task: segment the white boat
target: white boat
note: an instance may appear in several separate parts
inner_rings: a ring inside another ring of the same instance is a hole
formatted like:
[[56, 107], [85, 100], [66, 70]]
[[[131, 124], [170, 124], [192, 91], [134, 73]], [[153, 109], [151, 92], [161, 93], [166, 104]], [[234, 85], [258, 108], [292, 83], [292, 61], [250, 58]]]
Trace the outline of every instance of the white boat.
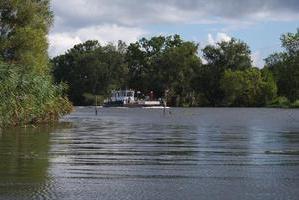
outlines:
[[[152, 97], [148, 97], [145, 99], [139, 99], [136, 94], [140, 94], [140, 92], [137, 92], [137, 93], [133, 90], [117, 90], [111, 92], [111, 96], [106, 100], [105, 99], [103, 107], [162, 107], [164, 108], [163, 102], [160, 100], [153, 100]], [[153, 94], [152, 91], [151, 94]]]

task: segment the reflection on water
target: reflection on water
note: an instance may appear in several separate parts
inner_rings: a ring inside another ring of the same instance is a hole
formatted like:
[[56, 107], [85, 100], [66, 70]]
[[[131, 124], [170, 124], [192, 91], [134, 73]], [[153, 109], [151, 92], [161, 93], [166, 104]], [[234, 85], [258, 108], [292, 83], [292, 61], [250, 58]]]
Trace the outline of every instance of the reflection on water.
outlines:
[[41, 126], [37, 128], [30, 127], [24, 128], [13, 128], [0, 132], [0, 186], [0, 199], [12, 199], [24, 197], [33, 198], [37, 197], [41, 198], [44, 196], [50, 197], [46, 194], [50, 187], [51, 181], [49, 181], [49, 176], [48, 172], [49, 164], [49, 160], [48, 156], [50, 147], [50, 133], [56, 129], [67, 125], [62, 123], [59, 125], [45, 126]]
[[115, 108], [101, 109], [99, 115], [95, 117], [93, 108], [77, 108], [76, 112], [64, 118], [63, 124], [58, 127], [46, 128], [32, 128], [4, 131], [0, 137], [0, 156], [1, 160], [0, 169], [0, 199], [155, 199], [221, 199], [296, 199], [299, 194], [299, 110], [263, 109], [213, 109], [209, 108], [189, 109], [174, 108], [164, 114], [162, 110], [148, 109], [119, 109]]

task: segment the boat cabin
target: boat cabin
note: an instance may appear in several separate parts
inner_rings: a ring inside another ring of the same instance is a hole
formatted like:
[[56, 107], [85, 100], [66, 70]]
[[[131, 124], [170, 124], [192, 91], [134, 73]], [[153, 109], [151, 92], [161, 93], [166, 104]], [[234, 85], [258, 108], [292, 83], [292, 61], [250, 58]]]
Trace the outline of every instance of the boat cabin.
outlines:
[[153, 92], [150, 93], [150, 96], [146, 96], [145, 98], [140, 98], [141, 94], [139, 91], [135, 92], [134, 90], [115, 90], [111, 92], [111, 97], [110, 95], [109, 99], [105, 100], [103, 106], [106, 107], [148, 107], [161, 106], [161, 100], [154, 100], [153, 97]]
[[131, 90], [119, 90], [117, 91], [112, 91], [110, 99], [110, 101], [115, 102], [123, 102], [124, 104], [133, 103], [135, 102], [135, 91]]

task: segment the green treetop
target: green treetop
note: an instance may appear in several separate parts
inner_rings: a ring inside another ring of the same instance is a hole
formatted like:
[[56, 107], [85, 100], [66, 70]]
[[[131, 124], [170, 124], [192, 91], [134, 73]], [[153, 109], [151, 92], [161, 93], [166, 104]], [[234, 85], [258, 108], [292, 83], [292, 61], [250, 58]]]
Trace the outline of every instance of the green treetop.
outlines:
[[0, 3], [0, 14], [1, 18], [0, 23], [0, 55], [5, 62], [22, 65], [25, 70], [34, 71], [40, 73], [47, 71], [48, 61], [48, 55], [47, 50], [48, 48], [47, 35], [54, 16], [50, 10], [50, 0], [2, 0]]

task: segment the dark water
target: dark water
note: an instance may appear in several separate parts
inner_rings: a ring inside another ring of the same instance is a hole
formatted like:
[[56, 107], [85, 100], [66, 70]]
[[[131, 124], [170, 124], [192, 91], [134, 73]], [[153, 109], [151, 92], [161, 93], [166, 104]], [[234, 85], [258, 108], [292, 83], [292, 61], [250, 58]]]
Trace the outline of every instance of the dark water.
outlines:
[[218, 109], [207, 108], [193, 109], [172, 109], [164, 114], [161, 110], [143, 109], [101, 109], [99, 116], [95, 118], [93, 108], [77, 108], [76, 112], [64, 118], [60, 124], [35, 128], [23, 128], [4, 130], [0, 133], [0, 199], [101, 199], [105, 200], [116, 199], [141, 200], [166, 199], [272, 199], [299, 199], [299, 110], [222, 108]]

